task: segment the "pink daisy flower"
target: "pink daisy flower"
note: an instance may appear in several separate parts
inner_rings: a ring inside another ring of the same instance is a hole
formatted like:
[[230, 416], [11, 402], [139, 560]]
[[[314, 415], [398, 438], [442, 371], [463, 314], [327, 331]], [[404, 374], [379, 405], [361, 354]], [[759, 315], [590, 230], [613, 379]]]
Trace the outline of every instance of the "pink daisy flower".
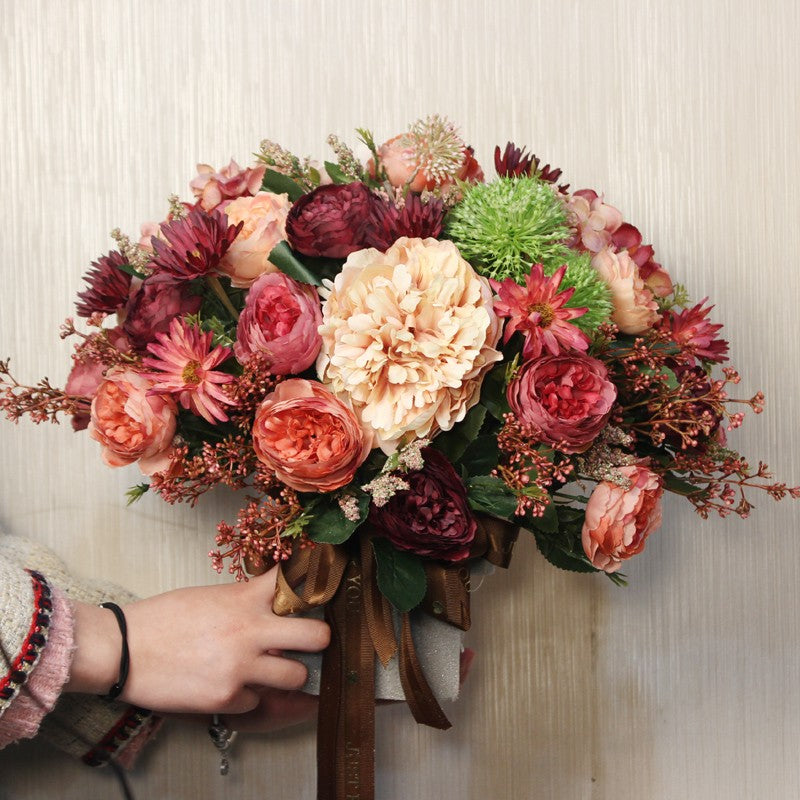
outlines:
[[504, 344], [508, 341], [514, 333], [519, 332], [525, 336], [522, 357], [527, 360], [539, 357], [544, 349], [553, 355], [559, 355], [561, 351], [570, 349], [586, 351], [590, 342], [589, 337], [568, 321], [586, 313], [587, 307], [565, 308], [566, 304], [574, 293], [574, 288], [558, 291], [567, 267], [562, 265], [551, 277], [545, 277], [542, 264], [534, 264], [523, 288], [508, 277], [502, 282], [489, 280], [498, 297], [493, 307], [498, 316], [509, 318], [504, 334]]
[[727, 340], [715, 336], [724, 325], [710, 322], [708, 316], [714, 306], [702, 307], [709, 299], [705, 298], [691, 309], [685, 309], [678, 313], [670, 311], [663, 315], [662, 328], [669, 331], [672, 339], [681, 349], [683, 353], [693, 362], [696, 358], [711, 362], [720, 363], [728, 360], [727, 354], [729, 347]]
[[173, 394], [184, 409], [190, 410], [212, 423], [229, 420], [221, 404], [236, 405], [234, 401], [223, 392], [219, 385], [234, 381], [234, 376], [213, 369], [232, 355], [231, 349], [226, 347], [211, 348], [212, 332], [203, 333], [197, 326], [188, 326], [180, 318], [174, 318], [167, 333], [156, 334], [157, 343], [150, 343], [147, 348], [154, 356], [143, 359], [143, 365], [153, 370], [143, 374], [155, 384], [147, 394]]

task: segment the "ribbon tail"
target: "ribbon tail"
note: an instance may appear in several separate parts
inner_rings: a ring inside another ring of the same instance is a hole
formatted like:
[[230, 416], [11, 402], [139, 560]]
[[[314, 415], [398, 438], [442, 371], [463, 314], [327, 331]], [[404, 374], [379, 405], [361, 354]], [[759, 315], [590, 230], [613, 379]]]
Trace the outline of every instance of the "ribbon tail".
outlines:
[[401, 682], [409, 708], [415, 720], [419, 723], [443, 730], [449, 729], [451, 725], [427, 682], [418, 659], [412, 636], [409, 614], [403, 612], [402, 617], [399, 668]]

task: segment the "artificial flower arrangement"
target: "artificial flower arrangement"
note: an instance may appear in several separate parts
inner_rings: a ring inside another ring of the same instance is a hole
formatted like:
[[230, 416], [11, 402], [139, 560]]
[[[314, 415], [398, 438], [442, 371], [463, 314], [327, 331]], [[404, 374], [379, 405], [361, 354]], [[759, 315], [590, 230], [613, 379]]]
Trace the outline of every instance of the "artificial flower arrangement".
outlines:
[[481, 558], [507, 567], [518, 528], [531, 531], [544, 557], [561, 569], [603, 573], [622, 584], [621, 567], [660, 525], [665, 490], [684, 496], [702, 516], [750, 513], [749, 490], [762, 489], [777, 500], [800, 491], [774, 481], [762, 462], [755, 470], [726, 444], [726, 433], [743, 422], [736, 405], [762, 411], [763, 395], [737, 401], [727, 394], [739, 375], [724, 364], [728, 349], [706, 299], [694, 305], [619, 211], [593, 190], [570, 191], [558, 171], [511, 143], [494, 153], [496, 178], [489, 180], [452, 123], [433, 115], [379, 146], [367, 129], [358, 132], [370, 156], [365, 163], [337, 136], [328, 138], [336, 159], [319, 166], [265, 140], [252, 168], [199, 166], [188, 203], [172, 196], [166, 221], [146, 226], [138, 243], [115, 230], [117, 248], [91, 265], [76, 307], [92, 331], [83, 333], [68, 318], [61, 335], [78, 337], [66, 389], [19, 384], [0, 361], [1, 404], [9, 417], [55, 421], [61, 412], [98, 442], [106, 465], [137, 464], [148, 479], [129, 491], [131, 501], [152, 490], [168, 502], [191, 502], [218, 484], [249, 491], [235, 524], [220, 522], [212, 563], [242, 579], [280, 563], [275, 611], [296, 614], [322, 605], [334, 631], [322, 670], [318, 760], [320, 798], [373, 797], [374, 663], [396, 660], [405, 696], [418, 722], [449, 727], [415, 651], [412, 609], [465, 629], [469, 626], [469, 563]]

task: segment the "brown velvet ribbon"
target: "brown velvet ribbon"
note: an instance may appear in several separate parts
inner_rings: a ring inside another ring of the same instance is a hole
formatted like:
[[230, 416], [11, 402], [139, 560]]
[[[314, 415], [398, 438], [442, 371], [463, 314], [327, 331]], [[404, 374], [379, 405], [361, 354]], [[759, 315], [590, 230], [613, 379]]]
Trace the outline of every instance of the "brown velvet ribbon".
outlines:
[[[451, 727], [425, 677], [416, 652], [408, 612], [401, 615], [400, 639], [398, 644], [390, 604], [378, 589], [374, 556], [371, 542], [375, 534], [368, 529], [359, 533], [359, 549], [352, 553], [343, 545], [322, 544], [295, 550], [290, 558], [279, 566], [273, 609], [278, 615], [290, 615], [324, 605], [326, 618], [331, 628], [331, 643], [323, 655], [318, 728], [318, 800], [374, 800], [374, 680], [376, 655], [384, 667], [397, 654], [401, 684], [410, 710], [417, 722], [441, 729]], [[465, 631], [470, 627], [469, 566], [465, 563], [458, 565], [426, 564], [428, 587], [422, 606], [427, 612]], [[469, 558], [482, 557], [499, 566], [508, 567], [518, 529], [506, 522], [481, 516]]]

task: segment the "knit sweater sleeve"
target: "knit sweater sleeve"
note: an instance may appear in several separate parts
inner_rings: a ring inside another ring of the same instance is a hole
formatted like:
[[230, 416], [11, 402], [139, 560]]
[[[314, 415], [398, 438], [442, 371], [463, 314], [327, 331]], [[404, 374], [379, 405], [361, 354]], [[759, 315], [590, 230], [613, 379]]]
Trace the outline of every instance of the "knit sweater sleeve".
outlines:
[[113, 758], [129, 767], [144, 743], [156, 730], [160, 721], [146, 710], [88, 695], [61, 694], [68, 677], [74, 648], [72, 602], [129, 601], [133, 596], [108, 585], [91, 586], [75, 580], [52, 552], [27, 540], [0, 534], [0, 748], [20, 739], [37, 735], [92, 765], [99, 765]]

